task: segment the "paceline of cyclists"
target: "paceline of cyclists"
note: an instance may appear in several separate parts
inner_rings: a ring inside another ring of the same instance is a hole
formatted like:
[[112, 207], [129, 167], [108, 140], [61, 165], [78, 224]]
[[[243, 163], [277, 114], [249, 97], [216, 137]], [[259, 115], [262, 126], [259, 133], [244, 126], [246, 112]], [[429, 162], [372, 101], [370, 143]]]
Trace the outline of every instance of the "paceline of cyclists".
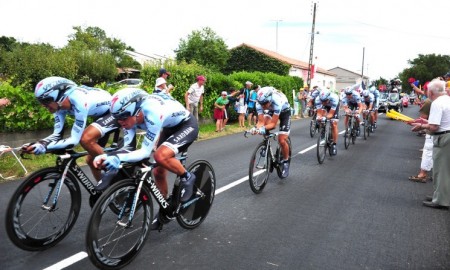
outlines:
[[[24, 152], [40, 155], [50, 151], [69, 149], [79, 144], [88, 152], [87, 162], [97, 183], [96, 189], [101, 192], [108, 187], [123, 162], [137, 162], [152, 156], [159, 166], [154, 170], [155, 182], [165, 198], [169, 198], [167, 176], [169, 171], [180, 177], [181, 193], [181, 201], [187, 201], [192, 195], [196, 176], [187, 170], [175, 156], [180, 152], [185, 152], [198, 136], [199, 127], [196, 119], [185, 106], [163, 91], [151, 94], [137, 88], [127, 88], [119, 90], [112, 96], [105, 90], [78, 85], [72, 81], [61, 77], [48, 77], [39, 82], [35, 88], [35, 96], [39, 103], [54, 114], [54, 129], [52, 134], [35, 142], [26, 144], [21, 147]], [[355, 85], [344, 90], [341, 97], [327, 89], [314, 88], [308, 95], [308, 107], [317, 111], [316, 121], [332, 121], [332, 138], [331, 155], [337, 155], [339, 107], [345, 111], [345, 125], [349, 114], [353, 114], [360, 126], [360, 115], [372, 114], [370, 125], [376, 128], [378, 91], [374, 85], [363, 91], [360, 85]], [[291, 117], [291, 107], [287, 98], [282, 92], [269, 85], [257, 90], [256, 112], [258, 116], [256, 125], [249, 131], [254, 135], [263, 135], [279, 126], [278, 139], [282, 153], [282, 178], [289, 176], [289, 147], [287, 141], [290, 133]], [[123, 132], [123, 139], [116, 151], [104, 153], [103, 149], [108, 141], [110, 134], [115, 134], [113, 144], [117, 144], [120, 128]], [[68, 138], [63, 137], [65, 119], [69, 114], [75, 120]], [[140, 148], [136, 150], [136, 133], [138, 129], [145, 130], [145, 135]], [[87, 127], [88, 117], [92, 117], [95, 121]]]

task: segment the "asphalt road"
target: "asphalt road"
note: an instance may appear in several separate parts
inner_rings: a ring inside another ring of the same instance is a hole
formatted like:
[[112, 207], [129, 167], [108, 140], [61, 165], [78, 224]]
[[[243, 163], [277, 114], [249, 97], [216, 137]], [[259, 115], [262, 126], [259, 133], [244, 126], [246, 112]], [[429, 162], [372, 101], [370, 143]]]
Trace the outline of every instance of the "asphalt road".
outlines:
[[[316, 149], [298, 153], [316, 144], [316, 139], [309, 138], [308, 119], [293, 121], [291, 137], [294, 156], [291, 163], [290, 176], [284, 180], [278, 180], [276, 173], [272, 174], [270, 182], [260, 195], [253, 194], [246, 180], [250, 155], [261, 137], [255, 136], [248, 139], [239, 134], [194, 143], [190, 148], [189, 161], [202, 158], [210, 161], [216, 171], [218, 192], [209, 215], [201, 226], [194, 230], [183, 230], [176, 222], [168, 223], [160, 233], [152, 231], [144, 248], [138, 256], [126, 269], [344, 269], [450, 269], [450, 211], [432, 209], [421, 206], [423, 198], [432, 193], [432, 183], [415, 183], [408, 181], [408, 176], [418, 173], [424, 138], [411, 133], [409, 127], [400, 122], [387, 119], [383, 114], [379, 116], [378, 130], [367, 141], [360, 138], [345, 151], [341, 134], [339, 139], [337, 157], [327, 157], [323, 165], [317, 164]], [[41, 252], [26, 252], [14, 246], [5, 234], [4, 215], [9, 198], [19, 182], [2, 183], [0, 190], [1, 213], [0, 218], [0, 269], [95, 269], [86, 256], [84, 240], [86, 225], [90, 212], [85, 193], [79, 219], [69, 235], [54, 248]], [[417, 107], [409, 107], [403, 112], [413, 117], [417, 116]], [[226, 186], [239, 180], [243, 182], [227, 189]], [[343, 120], [338, 124], [343, 131]]]

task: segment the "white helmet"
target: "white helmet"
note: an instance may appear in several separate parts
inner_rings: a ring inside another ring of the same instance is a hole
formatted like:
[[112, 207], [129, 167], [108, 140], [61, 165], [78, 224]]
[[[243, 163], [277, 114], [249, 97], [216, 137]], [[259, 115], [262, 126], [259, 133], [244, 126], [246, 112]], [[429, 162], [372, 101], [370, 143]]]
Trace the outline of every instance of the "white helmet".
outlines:
[[65, 78], [59, 77], [53, 76], [55, 77], [48, 77], [42, 80], [36, 85], [35, 90], [35, 96], [41, 104], [47, 104], [51, 102], [59, 102], [63, 100], [67, 95], [73, 91], [77, 85], [72, 81]]
[[327, 89], [322, 90], [319, 94], [319, 97], [322, 102], [328, 100], [331, 94], [331, 92]]
[[143, 90], [136, 88], [125, 88], [118, 91], [113, 95], [111, 100], [110, 111], [114, 118], [119, 120], [128, 118], [128, 117], [137, 115], [140, 110], [140, 104], [150, 95]]
[[267, 104], [267, 103], [272, 101], [272, 96], [274, 89], [273, 87], [262, 87], [257, 93], [257, 102], [262, 105]]
[[370, 93], [369, 90], [363, 90], [362, 93], [363, 98], [364, 97], [368, 97]]

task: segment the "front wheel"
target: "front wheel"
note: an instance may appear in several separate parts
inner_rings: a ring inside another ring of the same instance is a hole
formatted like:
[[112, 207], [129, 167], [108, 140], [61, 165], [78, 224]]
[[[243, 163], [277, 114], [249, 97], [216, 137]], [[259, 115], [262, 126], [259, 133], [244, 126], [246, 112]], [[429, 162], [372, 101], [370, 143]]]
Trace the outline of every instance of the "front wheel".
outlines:
[[267, 146], [265, 142], [261, 142], [256, 148], [252, 154], [249, 166], [249, 184], [252, 191], [257, 194], [261, 193], [265, 186], [267, 182], [269, 177], [270, 171], [272, 165], [269, 150], [265, 148]]
[[180, 226], [186, 229], [193, 229], [199, 226], [207, 216], [211, 207], [215, 197], [216, 180], [215, 173], [211, 164], [204, 160], [197, 160], [186, 169], [197, 177], [194, 185], [194, 189], [196, 192], [192, 198], [185, 203], [182, 203], [180, 211], [177, 217], [177, 221]]
[[348, 149], [352, 135], [351, 129], [351, 125], [350, 120], [344, 134], [344, 143], [345, 149]]
[[65, 177], [55, 206], [54, 201], [55, 195], [58, 191], [58, 185], [61, 181], [62, 175], [57, 168], [46, 168], [35, 172], [26, 178], [12, 196], [7, 208], [6, 217], [6, 232], [11, 241], [19, 248], [30, 251], [39, 251], [47, 249], [55, 245], [63, 239], [69, 233], [76, 221], [79, 214], [81, 203], [81, 193], [75, 177], [69, 171]]
[[310, 134], [311, 138], [315, 136], [313, 135], [315, 135], [317, 130], [317, 125], [316, 118], [315, 116], [311, 119], [310, 124]]
[[324, 161], [326, 152], [327, 144], [327, 139], [325, 130], [325, 126], [319, 129], [319, 135], [317, 143], [317, 157], [319, 164], [322, 164]]
[[[137, 186], [134, 179], [126, 179], [118, 182], [107, 189], [98, 200], [93, 209], [88, 224], [86, 238], [86, 247], [88, 255], [93, 264], [99, 268], [104, 269], [118, 269], [122, 268], [128, 264], [138, 255], [145, 243], [150, 231], [150, 226], [152, 222], [153, 212], [151, 193], [145, 185], [142, 188], [137, 203], [138, 207], [133, 206], [137, 190]], [[118, 201], [122, 202], [118, 213], [112, 210], [116, 205]], [[129, 210], [135, 207], [135, 211]]]

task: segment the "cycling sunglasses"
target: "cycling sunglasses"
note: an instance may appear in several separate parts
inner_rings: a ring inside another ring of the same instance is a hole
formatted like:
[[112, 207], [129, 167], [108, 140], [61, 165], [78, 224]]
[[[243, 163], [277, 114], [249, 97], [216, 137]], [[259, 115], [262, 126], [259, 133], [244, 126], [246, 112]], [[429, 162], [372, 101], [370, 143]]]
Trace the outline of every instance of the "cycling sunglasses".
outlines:
[[117, 120], [125, 120], [131, 116], [131, 113], [129, 111], [125, 111], [125, 112], [113, 114], [111, 115]]
[[263, 106], [269, 103], [269, 101], [259, 102], [258, 100], [258, 103], [262, 106]]
[[50, 104], [51, 102], [55, 102], [54, 101], [52, 97], [46, 97], [42, 98], [38, 98], [38, 102], [43, 105], [46, 106]]

